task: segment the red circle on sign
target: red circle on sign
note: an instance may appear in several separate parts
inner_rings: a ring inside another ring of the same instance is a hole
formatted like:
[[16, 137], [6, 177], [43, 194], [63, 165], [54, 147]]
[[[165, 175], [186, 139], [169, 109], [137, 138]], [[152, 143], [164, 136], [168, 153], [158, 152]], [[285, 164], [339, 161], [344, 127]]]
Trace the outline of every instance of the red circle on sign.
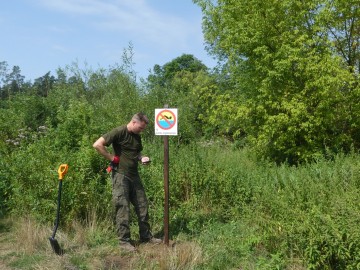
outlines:
[[174, 127], [176, 123], [176, 117], [174, 113], [170, 110], [163, 110], [159, 112], [156, 118], [156, 122], [157, 124], [161, 129], [168, 130]]

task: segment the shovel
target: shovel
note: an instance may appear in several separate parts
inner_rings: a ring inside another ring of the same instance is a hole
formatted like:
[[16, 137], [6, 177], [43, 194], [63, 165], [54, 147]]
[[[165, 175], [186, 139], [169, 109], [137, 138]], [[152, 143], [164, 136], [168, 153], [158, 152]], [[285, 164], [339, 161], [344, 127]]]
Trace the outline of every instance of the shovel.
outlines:
[[62, 185], [62, 180], [65, 174], [67, 173], [68, 169], [68, 165], [66, 164], [61, 164], [58, 170], [59, 178], [59, 188], [58, 192], [57, 209], [57, 214], [56, 218], [55, 225], [52, 236], [50, 237], [49, 238], [50, 243], [54, 252], [58, 255], [63, 255], [64, 251], [61, 248], [58, 242], [55, 238], [55, 235], [59, 224], [60, 210], [61, 193]]

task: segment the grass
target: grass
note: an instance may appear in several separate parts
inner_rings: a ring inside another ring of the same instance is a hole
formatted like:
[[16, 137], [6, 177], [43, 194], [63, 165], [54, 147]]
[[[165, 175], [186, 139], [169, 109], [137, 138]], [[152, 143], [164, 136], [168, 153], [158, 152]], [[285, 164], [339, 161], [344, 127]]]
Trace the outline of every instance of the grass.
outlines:
[[[11, 219], [1, 220], [0, 224], [1, 228], [8, 228], [1, 230], [0, 239], [1, 246], [0, 253], [0, 269], [24, 269], [28, 270], [33, 269], [42, 270], [49, 269], [53, 270], [68, 269], [177, 269], [193, 269], [201, 262], [202, 258], [201, 248], [196, 243], [179, 241], [178, 243], [171, 241], [171, 245], [167, 246], [162, 244], [158, 245], [143, 244], [138, 246], [139, 253], [128, 253], [120, 250], [117, 244], [116, 238], [109, 226], [100, 225], [96, 225], [95, 222], [84, 226], [75, 221], [70, 231], [67, 235], [59, 230], [56, 237], [61, 247], [65, 250], [65, 254], [61, 256], [56, 255], [52, 250], [48, 239], [52, 232], [50, 227], [41, 225], [30, 218], [22, 218], [20, 219]], [[104, 239], [99, 239], [101, 235]]]
[[[360, 261], [359, 227], [360, 213], [360, 155], [337, 156], [332, 160], [321, 160], [317, 162], [296, 167], [285, 165], [278, 166], [265, 161], [259, 161], [251, 157], [251, 153], [244, 151], [234, 151], [223, 146], [219, 147], [213, 146], [206, 148], [190, 146], [186, 149], [178, 149], [172, 153], [178, 159], [171, 164], [170, 237], [175, 244], [168, 247], [163, 245], [155, 246], [139, 245], [139, 253], [133, 254], [124, 253], [119, 249], [112, 225], [108, 219], [98, 217], [95, 212], [90, 212], [82, 223], [74, 221], [67, 223], [66, 232], [62, 226], [56, 237], [66, 253], [62, 258], [53, 254], [48, 241], [52, 228], [36, 222], [29, 218], [3, 221], [0, 225], [1, 238], [0, 269], [184, 269], [205, 270], [209, 269], [252, 270], [282, 269], [286, 270], [321, 269], [357, 269]], [[143, 169], [142, 174], [151, 201], [150, 210], [154, 232], [161, 232], [163, 194], [161, 177], [163, 165], [154, 160], [152, 166]], [[131, 227], [133, 237], [138, 237], [136, 224]]]

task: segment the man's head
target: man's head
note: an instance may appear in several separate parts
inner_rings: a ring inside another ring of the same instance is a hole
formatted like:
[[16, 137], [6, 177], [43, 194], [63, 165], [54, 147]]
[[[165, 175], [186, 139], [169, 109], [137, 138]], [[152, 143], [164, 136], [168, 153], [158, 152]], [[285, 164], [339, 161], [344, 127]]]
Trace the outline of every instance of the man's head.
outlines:
[[127, 126], [129, 131], [133, 133], [138, 134], [142, 132], [146, 127], [148, 125], [149, 121], [148, 117], [144, 114], [145, 113], [140, 112], [134, 115], [131, 120]]

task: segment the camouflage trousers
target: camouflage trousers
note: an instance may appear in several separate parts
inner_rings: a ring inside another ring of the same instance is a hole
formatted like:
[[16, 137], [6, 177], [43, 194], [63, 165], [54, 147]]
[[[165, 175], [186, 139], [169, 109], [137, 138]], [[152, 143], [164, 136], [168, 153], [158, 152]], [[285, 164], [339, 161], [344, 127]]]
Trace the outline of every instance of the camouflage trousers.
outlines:
[[147, 199], [144, 188], [139, 175], [134, 175], [128, 176], [113, 170], [112, 179], [113, 190], [112, 192], [115, 215], [116, 232], [120, 240], [125, 241], [130, 241], [131, 236], [130, 233], [130, 204], [133, 205], [138, 219], [139, 233], [141, 241], [145, 241], [153, 237], [150, 230]]

